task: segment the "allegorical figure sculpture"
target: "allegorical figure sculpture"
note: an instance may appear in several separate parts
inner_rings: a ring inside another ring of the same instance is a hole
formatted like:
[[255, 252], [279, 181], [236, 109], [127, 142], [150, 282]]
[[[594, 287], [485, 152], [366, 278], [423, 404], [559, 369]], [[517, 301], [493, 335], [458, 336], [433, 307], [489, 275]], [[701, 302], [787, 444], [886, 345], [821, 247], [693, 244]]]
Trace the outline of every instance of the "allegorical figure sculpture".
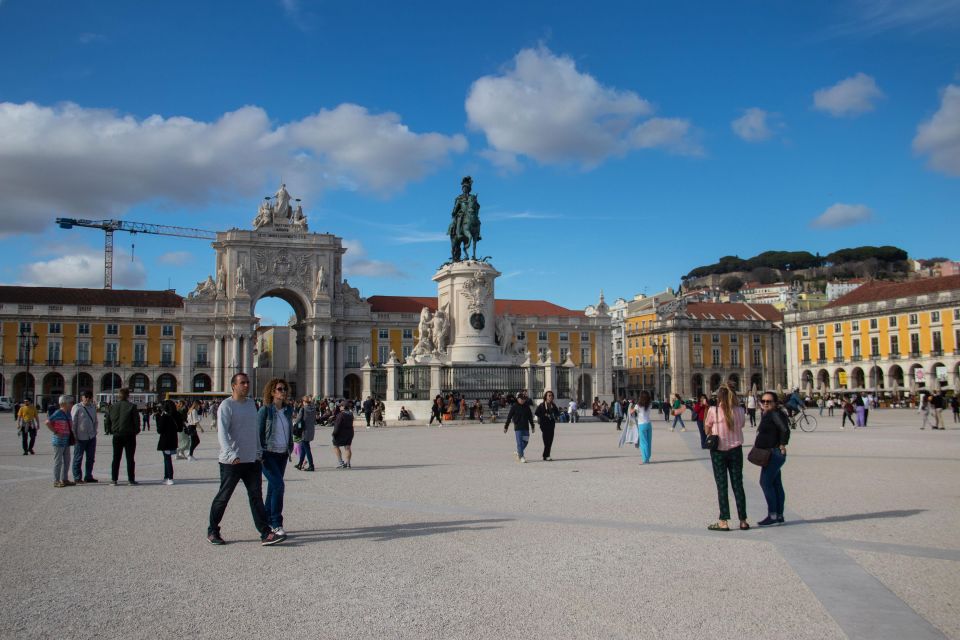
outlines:
[[418, 340], [412, 355], [419, 356], [429, 355], [433, 351], [433, 347], [431, 325], [431, 314], [429, 308], [423, 306], [418, 326]]
[[216, 287], [218, 293], [226, 293], [226, 274], [222, 266], [218, 269], [217, 276]]
[[431, 323], [432, 340], [435, 353], [440, 354], [446, 353], [449, 325], [448, 308], [449, 310], [449, 302], [434, 314]]
[[279, 219], [286, 221], [291, 217], [291, 210], [290, 203], [291, 199], [290, 195], [286, 189], [285, 184], [281, 184], [281, 186], [275, 194], [276, 201], [274, 207], [274, 220]]
[[246, 271], [244, 265], [240, 264], [237, 269], [236, 276], [236, 284], [237, 292], [246, 291], [247, 286], [246, 281]]
[[448, 234], [451, 240], [451, 259], [456, 262], [466, 258], [468, 250], [472, 247], [472, 259], [476, 260], [476, 247], [479, 240], [481, 241], [479, 213], [480, 206], [476, 194], [472, 194], [472, 179], [469, 175], [461, 180], [462, 193], [456, 198], [451, 215], [451, 221], [448, 227]]
[[501, 315], [497, 317], [495, 328], [495, 338], [500, 347], [501, 352], [508, 355], [513, 355], [516, 351], [516, 336], [512, 321], [508, 315]]
[[324, 266], [320, 265], [318, 269], [317, 276], [317, 281], [315, 291], [315, 297], [319, 297], [327, 293], [327, 286]]

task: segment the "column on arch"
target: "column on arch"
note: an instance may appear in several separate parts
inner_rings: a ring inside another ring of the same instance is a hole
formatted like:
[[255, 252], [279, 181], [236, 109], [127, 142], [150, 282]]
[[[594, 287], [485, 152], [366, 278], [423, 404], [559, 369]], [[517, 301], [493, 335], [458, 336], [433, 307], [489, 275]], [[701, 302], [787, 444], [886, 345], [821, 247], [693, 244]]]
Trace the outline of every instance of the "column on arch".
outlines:
[[335, 352], [336, 354], [334, 370], [334, 388], [335, 396], [339, 398], [344, 396], [343, 384], [344, 374], [344, 340], [341, 338], [336, 338], [336, 347]]
[[334, 397], [335, 391], [333, 382], [334, 366], [334, 344], [332, 335], [324, 336], [323, 381], [324, 379], [324, 394], [328, 397]]
[[252, 357], [252, 351], [254, 342], [252, 334], [246, 333], [242, 335], [242, 358], [241, 371], [245, 372], [252, 380], [253, 378], [252, 366], [253, 362]]
[[214, 333], [213, 340], [214, 338], [213, 389], [216, 391], [224, 391], [223, 366], [223, 347], [222, 336]]
[[322, 336], [315, 334], [308, 339], [312, 340], [312, 359], [310, 369], [311, 392], [314, 397], [321, 397], [322, 393], [321, 378], [321, 342]]

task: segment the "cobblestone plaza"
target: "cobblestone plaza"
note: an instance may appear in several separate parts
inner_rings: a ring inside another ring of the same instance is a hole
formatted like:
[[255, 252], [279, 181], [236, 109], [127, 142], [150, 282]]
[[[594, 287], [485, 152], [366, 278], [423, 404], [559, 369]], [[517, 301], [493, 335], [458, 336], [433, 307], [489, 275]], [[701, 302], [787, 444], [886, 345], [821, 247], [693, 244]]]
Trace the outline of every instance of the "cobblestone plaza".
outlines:
[[[321, 428], [314, 447], [318, 472], [288, 470], [285, 512], [289, 541], [277, 547], [260, 547], [242, 491], [232, 501], [223, 524], [227, 547], [213, 547], [204, 540], [207, 514], [218, 485], [215, 433], [204, 432], [196, 463], [177, 462], [175, 486], [161, 485], [162, 465], [154, 431], [138, 436], [138, 486], [109, 486], [109, 441], [101, 435], [96, 470], [102, 483], [54, 490], [49, 438], [40, 433], [36, 456], [22, 456], [10, 414], [0, 417], [8, 435], [0, 443], [0, 479], [3, 509], [2, 636], [12, 638], [299, 637], [494, 638], [691, 638], [713, 633], [742, 638], [960, 638], [960, 542], [956, 534], [960, 521], [960, 428], [949, 421], [947, 431], [920, 431], [918, 414], [904, 410], [875, 410], [866, 429], [840, 431], [838, 418], [823, 418], [816, 433], [794, 432], [784, 476], [787, 500], [786, 526], [725, 533], [707, 532], [706, 525], [716, 519], [716, 491], [695, 430], [671, 433], [663, 421], [654, 421], [653, 464], [640, 467], [635, 450], [619, 449], [613, 423], [558, 424], [553, 463], [539, 462], [539, 434], [534, 435], [527, 465], [515, 463], [512, 438], [497, 425], [409, 426], [357, 431], [353, 470], [336, 471]], [[745, 465], [750, 523], [766, 515], [755, 466]]]

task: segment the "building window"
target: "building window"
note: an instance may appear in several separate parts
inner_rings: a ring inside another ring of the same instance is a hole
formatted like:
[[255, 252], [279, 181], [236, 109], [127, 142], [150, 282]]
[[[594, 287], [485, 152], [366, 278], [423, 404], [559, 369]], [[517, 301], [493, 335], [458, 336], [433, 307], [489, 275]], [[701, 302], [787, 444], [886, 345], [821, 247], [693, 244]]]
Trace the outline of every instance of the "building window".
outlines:
[[405, 360], [411, 355], [413, 347], [410, 345], [403, 345], [402, 348], [402, 358]]
[[48, 334], [61, 334], [61, 323], [57, 322], [48, 323]]
[[32, 323], [28, 322], [20, 322], [19, 325], [20, 328], [19, 333], [22, 334], [28, 334], [32, 333]]
[[564, 342], [569, 341], [569, 334], [566, 332], [561, 332], [559, 335], [559, 341]]
[[382, 340], [386, 340], [389, 339], [389, 330], [385, 329], [382, 329], [378, 330], [378, 339]]
[[739, 336], [735, 334], [730, 334], [729, 339], [730, 344], [738, 344], [739, 340]]
[[546, 359], [547, 347], [538, 347], [538, 361], [545, 361]]
[[411, 328], [404, 328], [402, 331], [402, 338], [406, 340], [410, 340], [413, 339], [413, 329]]
[[919, 355], [920, 351], [920, 345], [919, 334], [913, 333], [915, 334], [910, 334], [910, 347], [911, 355]]
[[206, 365], [208, 361], [208, 346], [206, 343], [196, 344], [196, 363], [200, 365]]
[[135, 325], [134, 336], [147, 336], [146, 325], [140, 324]]
[[880, 356], [879, 341], [879, 337], [870, 337], [870, 346], [871, 354], [876, 357]]
[[817, 336], [821, 336], [825, 335], [825, 325], [822, 324], [817, 326]]
[[842, 340], [837, 340], [835, 342], [835, 346], [834, 359], [842, 359], [843, 355], [843, 345]]
[[174, 363], [174, 353], [173, 355], [174, 345], [171, 343], [161, 343], [161, 364], [169, 365]]
[[693, 334], [693, 343], [696, 344], [701, 344], [701, 334]]
[[826, 344], [823, 342], [818, 342], [818, 359], [821, 361], [825, 361], [827, 357], [826, 354]]
[[805, 338], [809, 336], [809, 327], [805, 326], [801, 328], [801, 336]]
[[899, 356], [900, 352], [899, 343], [899, 337], [896, 335], [892, 335], [890, 338], [890, 353], [895, 356]]
[[859, 320], [854, 320], [852, 321], [851, 322], [851, 328], [852, 332], [856, 332], [855, 333], [860, 331], [860, 325]]
[[940, 331], [932, 331], [932, 348], [935, 355], [939, 355], [942, 351], [942, 337]]
[[119, 328], [117, 324], [106, 324], [106, 335], [119, 335]]
[[141, 342], [134, 343], [134, 362], [136, 366], [143, 366], [146, 361], [146, 344]]
[[918, 314], [914, 313], [910, 313], [912, 314], [909, 314], [908, 321], [910, 326], [914, 326], [918, 324]]
[[759, 335], [754, 335], [753, 338], [753, 344], [757, 345], [761, 344], [761, 339]]
[[899, 325], [897, 324], [898, 320], [897, 316], [890, 316], [888, 319], [888, 324], [890, 328], [895, 328]]
[[939, 323], [940, 321], [940, 312], [938, 311], [932, 311], [930, 314], [930, 322], [933, 323]]
[[753, 351], [753, 366], [758, 367], [762, 366], [762, 358], [761, 349], [755, 348]]
[[174, 325], [162, 325], [162, 329], [161, 333], [162, 337], [174, 337]]
[[526, 331], [519, 331], [517, 335], [517, 340], [520, 341], [526, 341]]
[[730, 354], [730, 362], [731, 366], [735, 367], [739, 367], [739, 349], [731, 349]]
[[77, 344], [77, 357], [78, 363], [86, 364], [90, 362], [90, 343], [87, 341], [79, 341]]
[[566, 362], [567, 359], [569, 354], [569, 348], [567, 347], [561, 347], [560, 350], [560, 361], [561, 363]]
[[842, 331], [842, 324], [838, 322], [834, 324], [834, 333], [838, 334], [843, 332]]
[[855, 357], [859, 357], [862, 355], [861, 352], [860, 339], [852, 339], [852, 355]]
[[378, 364], [384, 364], [388, 361], [390, 349], [389, 345], [378, 345]]
[[118, 342], [107, 342], [105, 345], [105, 361], [109, 363], [115, 364], [119, 362], [118, 353]]
[[693, 361], [695, 365], [699, 366], [703, 366], [703, 350], [702, 346], [695, 346], [693, 349]]
[[355, 366], [359, 365], [360, 361], [359, 356], [359, 345], [347, 345], [346, 352], [347, 364], [351, 366]]
[[581, 366], [588, 366], [592, 364], [591, 351], [590, 347], [581, 348], [580, 361]]
[[869, 321], [869, 326], [870, 330], [874, 330], [878, 329], [878, 319], [876, 318], [871, 318]]
[[56, 364], [60, 362], [61, 358], [61, 344], [59, 340], [49, 340], [47, 346], [47, 360], [52, 364]]
[[584, 342], [589, 342], [590, 340], [590, 334], [587, 332], [581, 332], [580, 337], [581, 341]]
[[716, 344], [720, 343], [720, 335], [719, 333], [715, 333], [713, 334], [712, 335], [712, 343]]
[[721, 357], [721, 353], [720, 348], [714, 347], [711, 354], [712, 356], [712, 366], [717, 367], [722, 366]]
[[545, 341], [548, 339], [546, 331], [538, 331], [538, 341]]
[[953, 319], [956, 320], [960, 320], [960, 308], [953, 310]]
[[77, 331], [78, 335], [90, 335], [90, 327], [89, 323], [79, 323]]
[[810, 349], [808, 344], [802, 344], [802, 359], [804, 363], [809, 363], [810, 359]]

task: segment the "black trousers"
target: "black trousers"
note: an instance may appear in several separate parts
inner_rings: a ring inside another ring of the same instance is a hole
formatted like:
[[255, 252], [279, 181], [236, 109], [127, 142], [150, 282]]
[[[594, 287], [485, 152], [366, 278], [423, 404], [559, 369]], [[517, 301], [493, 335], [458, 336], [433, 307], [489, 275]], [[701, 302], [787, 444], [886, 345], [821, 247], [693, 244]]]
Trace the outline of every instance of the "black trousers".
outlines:
[[21, 431], [22, 445], [24, 453], [26, 453], [33, 450], [37, 434], [37, 429], [33, 428], [23, 428]]
[[135, 481], [135, 464], [136, 434], [125, 434], [123, 435], [113, 435], [112, 439], [113, 451], [111, 479], [116, 482], [119, 478], [120, 460], [125, 453], [126, 459], [127, 477], [130, 482]]
[[545, 459], [551, 456], [551, 450], [554, 438], [555, 430], [555, 426], [547, 426], [541, 425], [540, 429], [542, 436], [544, 445], [543, 458]]
[[238, 483], [243, 482], [247, 492], [251, 512], [255, 527], [262, 537], [270, 532], [262, 496], [262, 486], [261, 481], [262, 467], [260, 462], [229, 464], [220, 463], [220, 488], [211, 505], [209, 520], [208, 534], [219, 534], [220, 530], [219, 526], [229, 501]]

